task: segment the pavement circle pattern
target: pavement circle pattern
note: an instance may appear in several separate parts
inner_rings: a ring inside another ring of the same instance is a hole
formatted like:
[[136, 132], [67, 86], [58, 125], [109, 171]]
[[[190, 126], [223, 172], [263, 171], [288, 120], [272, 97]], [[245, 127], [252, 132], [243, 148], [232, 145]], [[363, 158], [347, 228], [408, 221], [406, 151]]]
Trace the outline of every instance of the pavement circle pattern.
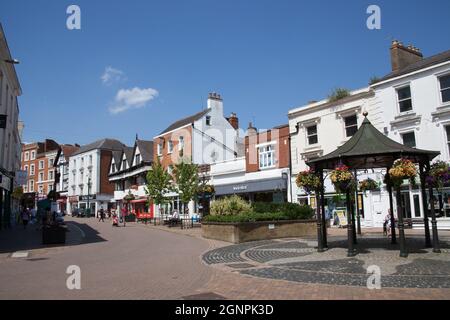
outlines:
[[396, 288], [450, 288], [450, 241], [441, 241], [442, 253], [438, 254], [429, 249], [423, 248], [423, 238], [408, 238], [409, 257], [401, 259], [398, 254], [398, 245], [390, 245], [386, 239], [371, 237], [359, 239], [357, 246], [359, 254], [354, 257], [347, 257], [346, 242], [344, 238], [337, 237], [329, 241], [329, 250], [322, 253], [317, 252], [317, 242], [303, 239], [266, 240], [227, 246], [208, 251], [202, 257], [205, 264], [256, 277], [269, 279], [284, 280], [300, 283], [307, 283], [352, 286], [367, 286], [367, 280], [371, 274], [367, 271], [369, 266], [378, 266], [381, 271], [381, 286]]

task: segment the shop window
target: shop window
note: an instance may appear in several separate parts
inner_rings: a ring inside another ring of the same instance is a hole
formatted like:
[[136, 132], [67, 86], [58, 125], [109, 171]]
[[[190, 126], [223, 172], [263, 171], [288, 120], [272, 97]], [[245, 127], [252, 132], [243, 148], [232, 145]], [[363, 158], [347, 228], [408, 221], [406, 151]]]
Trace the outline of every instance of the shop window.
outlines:
[[397, 93], [399, 109], [400, 113], [406, 112], [412, 110], [412, 106], [411, 91], [410, 86], [407, 86], [397, 89]]
[[344, 118], [345, 126], [346, 137], [350, 137], [354, 135], [357, 131], [358, 130], [357, 123], [357, 117], [356, 115], [352, 115]]
[[267, 145], [269, 146], [260, 147], [259, 150], [259, 168], [261, 169], [273, 167], [275, 166], [275, 153], [274, 146], [272, 145]]

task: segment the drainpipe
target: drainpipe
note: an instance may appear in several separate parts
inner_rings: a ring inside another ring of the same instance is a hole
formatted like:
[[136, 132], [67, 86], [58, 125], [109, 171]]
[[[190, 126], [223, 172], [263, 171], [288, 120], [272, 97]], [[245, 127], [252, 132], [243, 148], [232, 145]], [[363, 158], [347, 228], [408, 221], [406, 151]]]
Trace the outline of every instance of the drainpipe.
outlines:
[[[292, 180], [292, 154], [291, 150], [292, 146], [291, 141], [292, 135], [289, 130], [289, 139], [288, 137], [289, 145], [289, 175], [288, 175], [290, 187], [290, 202], [295, 202], [293, 201]], [[296, 128], [295, 135], [297, 135], [299, 130], [299, 127], [298, 122], [295, 127]]]

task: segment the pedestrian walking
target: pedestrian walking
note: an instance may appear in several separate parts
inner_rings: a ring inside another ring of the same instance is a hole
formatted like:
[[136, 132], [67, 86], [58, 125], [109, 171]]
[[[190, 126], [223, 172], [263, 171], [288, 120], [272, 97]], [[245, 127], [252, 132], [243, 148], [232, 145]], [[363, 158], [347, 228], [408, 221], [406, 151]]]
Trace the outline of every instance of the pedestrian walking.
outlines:
[[100, 221], [104, 222], [105, 214], [104, 210], [102, 207], [99, 211], [99, 223]]
[[24, 209], [21, 216], [23, 225], [24, 227], [25, 230], [27, 226], [30, 218], [30, 214], [28, 210], [29, 209]]

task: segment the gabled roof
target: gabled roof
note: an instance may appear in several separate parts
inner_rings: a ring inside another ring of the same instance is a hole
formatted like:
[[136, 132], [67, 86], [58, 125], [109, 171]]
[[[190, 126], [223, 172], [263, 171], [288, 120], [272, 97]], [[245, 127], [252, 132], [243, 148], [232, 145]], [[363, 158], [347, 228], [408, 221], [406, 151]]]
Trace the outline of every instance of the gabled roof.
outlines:
[[116, 171], [120, 170], [120, 167], [122, 155], [123, 151], [121, 151], [115, 150], [117, 151], [112, 151], [112, 159], [114, 160], [115, 168], [116, 166]]
[[152, 162], [153, 160], [153, 141], [141, 140], [136, 140], [136, 147], [140, 149], [139, 150], [141, 155], [141, 160], [144, 162]]
[[106, 138], [104, 139], [98, 140], [89, 144], [81, 146], [73, 155], [77, 155], [83, 153], [93, 150], [99, 149], [104, 150], [112, 150], [110, 151], [119, 150], [119, 151], [124, 149], [123, 148], [127, 146], [123, 144], [123, 143], [115, 139], [112, 139]]
[[365, 113], [365, 118], [361, 126], [358, 130], [345, 144], [328, 154], [306, 163], [311, 167], [317, 169], [333, 169], [341, 162], [347, 165], [352, 169], [381, 168], [385, 168], [391, 166], [395, 160], [401, 157], [408, 158], [416, 162], [423, 161], [430, 161], [441, 153], [436, 151], [423, 150], [409, 147], [388, 138], [374, 127], [367, 118], [367, 113]]
[[133, 157], [134, 147], [131, 147], [125, 146], [123, 150], [122, 157], [122, 162], [123, 160], [123, 156], [125, 155], [127, 161], [128, 167], [128, 168], [132, 166], [133, 161]]
[[441, 53], [422, 59], [416, 62], [411, 64], [406, 67], [392, 72], [388, 74], [374, 83], [374, 84], [393, 78], [413, 72], [422, 69], [438, 64], [448, 61], [450, 61], [450, 49]]
[[158, 135], [160, 135], [190, 124], [198, 120], [208, 113], [211, 109], [205, 109], [200, 112], [177, 121], [176, 121], [169, 126]]

